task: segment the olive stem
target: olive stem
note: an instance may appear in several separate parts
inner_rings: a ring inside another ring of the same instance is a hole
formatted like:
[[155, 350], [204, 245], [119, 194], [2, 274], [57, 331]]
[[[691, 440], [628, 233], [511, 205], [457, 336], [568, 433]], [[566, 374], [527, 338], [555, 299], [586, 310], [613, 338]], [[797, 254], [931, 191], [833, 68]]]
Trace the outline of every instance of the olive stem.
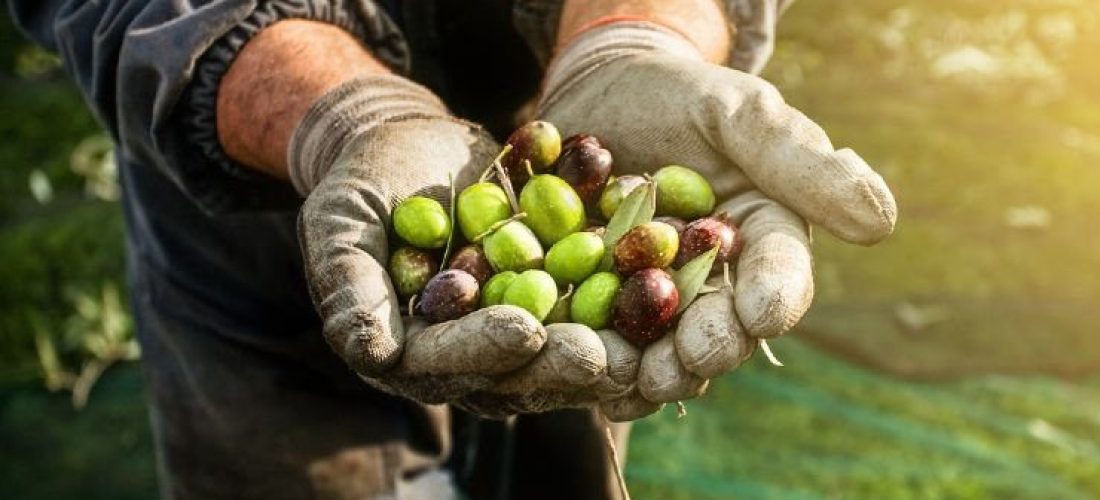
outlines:
[[485, 169], [479, 178], [479, 182], [486, 182], [489, 176], [490, 172], [495, 172], [495, 166], [500, 163], [505, 155], [513, 149], [512, 145], [506, 144], [490, 164]]
[[455, 183], [453, 174], [448, 174], [450, 188], [449, 219], [451, 230], [449, 234], [441, 262], [440, 269], [440, 273], [446, 268], [448, 259], [452, 250], [455, 237], [456, 219], [456, 214], [457, 196]]
[[[510, 178], [500, 161], [503, 154], [493, 161], [492, 167], [495, 169], [499, 181], [507, 196], [513, 212], [517, 214], [521, 210]], [[510, 150], [511, 146], [507, 145], [504, 149]]]
[[677, 411], [677, 419], [681, 419], [685, 417], [687, 413], [686, 405], [681, 401], [676, 401]]
[[415, 307], [415, 303], [418, 295], [414, 294], [409, 298], [408, 305], [408, 317], [414, 317]]
[[535, 175], [532, 165], [530, 161], [530, 160], [525, 159], [524, 162], [524, 166], [526, 171], [529, 176], [530, 177], [534, 177]]
[[474, 237], [472, 241], [474, 243], [480, 243], [482, 239], [495, 232], [508, 223], [520, 220], [527, 216], [526, 212], [519, 212], [509, 218], [496, 222], [485, 231]]
[[610, 426], [610, 422], [602, 410], [597, 409], [596, 412], [603, 424], [604, 428], [604, 441], [610, 457], [621, 495], [624, 500], [630, 500], [631, 498], [624, 477], [621, 463]]
[[780, 367], [785, 366], [775, 355], [772, 351], [766, 339], [760, 339], [758, 343], [761, 349], [764, 353], [767, 358], [772, 365]]
[[723, 277], [724, 283], [728, 288], [731, 293], [733, 292], [734, 288], [730, 275], [730, 266], [728, 261], [723, 263]]

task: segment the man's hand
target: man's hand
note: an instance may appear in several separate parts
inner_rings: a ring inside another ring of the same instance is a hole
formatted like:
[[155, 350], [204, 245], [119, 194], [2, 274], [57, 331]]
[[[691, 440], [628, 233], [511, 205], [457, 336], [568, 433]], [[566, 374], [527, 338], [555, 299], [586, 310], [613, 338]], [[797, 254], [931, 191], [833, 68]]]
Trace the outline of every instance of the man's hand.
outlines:
[[448, 204], [451, 179], [460, 188], [472, 182], [501, 149], [480, 127], [452, 117], [436, 96], [421, 86], [391, 74], [349, 35], [328, 25], [306, 21], [283, 21], [262, 32], [244, 48], [221, 83], [219, 95], [219, 132], [228, 154], [254, 168], [291, 181], [306, 198], [299, 219], [299, 233], [311, 295], [324, 323], [324, 337], [351, 369], [377, 388], [424, 403], [455, 403], [485, 417], [592, 404], [603, 394], [618, 394], [622, 371], [629, 371], [632, 383], [639, 355], [620, 355], [614, 342], [606, 345], [600, 335], [581, 325], [544, 327], [524, 309], [507, 306], [489, 307], [454, 321], [433, 325], [402, 315], [407, 305], [399, 302], [386, 270], [390, 247], [388, 232], [392, 207], [411, 195], [426, 195]]
[[615, 172], [634, 173], [651, 172], [669, 163], [691, 166], [712, 182], [721, 203], [717, 209], [739, 224], [746, 244], [738, 262], [732, 297], [728, 291], [703, 298], [686, 310], [675, 334], [649, 347], [643, 355], [638, 384], [641, 397], [659, 403], [694, 397], [704, 390], [707, 379], [734, 368], [752, 352], [756, 340], [778, 336], [792, 327], [807, 310], [814, 295], [808, 220], [849, 242], [872, 245], [893, 231], [897, 205], [883, 180], [853, 150], [835, 150], [821, 128], [785, 103], [775, 88], [760, 78], [708, 62], [692, 39], [653, 21], [610, 18], [607, 23], [598, 19], [561, 49], [548, 70], [539, 111], [542, 118], [556, 124], [565, 136], [581, 132], [595, 134], [615, 155]]

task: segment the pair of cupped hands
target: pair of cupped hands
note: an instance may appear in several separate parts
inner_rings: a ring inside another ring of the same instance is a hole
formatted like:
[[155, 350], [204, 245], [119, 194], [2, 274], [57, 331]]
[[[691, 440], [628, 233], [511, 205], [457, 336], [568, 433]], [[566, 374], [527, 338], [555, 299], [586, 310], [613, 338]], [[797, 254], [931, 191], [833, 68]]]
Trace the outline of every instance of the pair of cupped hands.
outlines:
[[891, 233], [896, 219], [896, 205], [884, 181], [853, 150], [836, 150], [820, 127], [785, 102], [773, 86], [756, 76], [706, 62], [690, 47], [653, 27], [637, 26], [632, 31], [594, 32], [582, 37], [550, 66], [539, 106], [539, 117], [556, 125], [564, 137], [578, 133], [594, 134], [613, 153], [615, 174], [641, 174], [671, 163], [689, 166], [710, 180], [720, 201], [715, 212], [727, 214], [740, 229], [745, 245], [731, 272], [732, 287], [718, 280], [720, 290], [700, 297], [682, 314], [677, 327], [661, 340], [639, 349], [611, 331], [594, 331], [580, 324], [542, 324], [522, 308], [494, 305], [449, 322], [433, 324], [406, 315], [386, 271], [390, 246], [387, 233], [393, 206], [410, 195], [427, 195], [449, 204], [451, 177], [459, 189], [473, 182], [500, 151], [500, 145], [477, 126], [451, 116], [441, 102], [426, 89], [394, 75], [376, 76], [347, 83], [319, 100], [296, 130], [291, 147], [291, 177], [298, 189], [308, 194], [298, 224], [311, 295], [324, 322], [324, 336], [337, 354], [367, 382], [383, 390], [427, 404], [448, 403], [483, 416], [494, 417], [568, 407], [597, 407], [613, 421], [635, 420], [656, 411], [662, 404], [697, 397], [711, 379], [736, 368], [755, 351], [760, 340], [784, 334], [807, 312], [813, 293], [810, 223], [856, 244], [873, 244]]

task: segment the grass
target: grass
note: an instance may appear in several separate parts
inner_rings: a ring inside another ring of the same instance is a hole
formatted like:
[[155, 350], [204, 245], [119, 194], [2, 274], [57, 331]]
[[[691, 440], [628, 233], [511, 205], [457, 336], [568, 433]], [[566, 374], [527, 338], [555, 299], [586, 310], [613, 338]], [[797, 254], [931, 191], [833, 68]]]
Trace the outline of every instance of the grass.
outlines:
[[[860, 0], [853, 2], [800, 1], [785, 17], [776, 54], [766, 74], [796, 106], [821, 123], [838, 145], [854, 148], [879, 170], [898, 195], [900, 218], [896, 235], [872, 250], [845, 245], [821, 231], [815, 232], [818, 286], [816, 304], [795, 333], [772, 344], [788, 367], [775, 369], [759, 359], [713, 383], [706, 396], [688, 403], [688, 417], [678, 421], [672, 408], [636, 424], [626, 473], [635, 498], [1096, 498], [1100, 493], [1100, 344], [1095, 328], [1100, 316], [1100, 233], [1091, 230], [1100, 207], [1100, 94], [1100, 65], [1100, 15], [1089, 0]], [[8, 452], [0, 463], [0, 498], [145, 498], [155, 495], [152, 456], [138, 370], [133, 364], [108, 372], [83, 412], [72, 411], [66, 396], [40, 389], [29, 317], [40, 313], [52, 331], [64, 331], [72, 308], [66, 290], [96, 290], [102, 282], [122, 283], [122, 226], [117, 205], [83, 198], [81, 178], [68, 170], [68, 152], [96, 128], [71, 86], [55, 76], [18, 77], [0, 74], [0, 102], [8, 113], [1, 122], [0, 163], [0, 254], [7, 265], [0, 267], [0, 439]], [[0, 66], [32, 68], [43, 59], [25, 56], [8, 28], [0, 31]], [[34, 169], [47, 173], [58, 195], [47, 206], [34, 201], [26, 187]]]

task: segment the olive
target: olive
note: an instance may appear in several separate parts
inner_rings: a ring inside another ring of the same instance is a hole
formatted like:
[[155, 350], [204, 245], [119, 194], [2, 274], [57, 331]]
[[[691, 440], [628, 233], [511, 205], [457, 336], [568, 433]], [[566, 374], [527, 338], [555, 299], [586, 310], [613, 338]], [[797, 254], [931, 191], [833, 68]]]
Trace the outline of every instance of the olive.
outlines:
[[478, 305], [479, 291], [477, 280], [467, 272], [455, 269], [449, 269], [438, 274], [428, 281], [420, 295], [419, 307], [421, 312], [429, 321], [436, 323], [456, 319], [476, 310]]
[[521, 192], [519, 202], [522, 211], [526, 213], [523, 223], [532, 229], [544, 246], [550, 246], [570, 234], [581, 231], [586, 224], [584, 204], [572, 187], [562, 179], [552, 175], [537, 175], [530, 180]]
[[672, 279], [667, 272], [660, 269], [651, 268], [638, 271], [624, 282], [613, 303], [612, 322], [615, 329], [627, 340], [640, 347], [647, 345], [661, 338], [672, 324], [679, 304], [679, 293]]
[[484, 238], [482, 242], [484, 252], [489, 262], [497, 272], [506, 271], [521, 271], [543, 267], [544, 252], [541, 245], [535, 234], [525, 225], [519, 221], [512, 221], [505, 224]]
[[627, 176], [616, 177], [610, 180], [607, 184], [599, 200], [598, 205], [600, 212], [607, 220], [611, 219], [621, 203], [634, 189], [645, 184], [648, 181], [643, 177], [635, 175], [625, 175]]
[[394, 210], [392, 219], [395, 231], [400, 237], [410, 244], [419, 248], [428, 249], [442, 248], [446, 245], [451, 233], [451, 224], [449, 215], [440, 203], [433, 199], [421, 196], [413, 196], [402, 201]]
[[586, 205], [591, 206], [598, 199], [605, 187], [612, 170], [613, 161], [611, 153], [602, 147], [595, 137], [584, 135], [577, 135], [567, 140], [560, 156], [555, 164], [556, 174], [571, 185]]
[[579, 283], [596, 271], [605, 253], [604, 243], [600, 237], [590, 232], [578, 232], [565, 237], [553, 245], [547, 253], [545, 259], [545, 270], [562, 286]]
[[612, 305], [620, 288], [621, 282], [616, 274], [609, 272], [601, 272], [592, 275], [581, 284], [574, 292], [571, 303], [571, 315], [572, 321], [583, 324], [595, 330], [603, 329], [607, 326], [611, 313]]
[[412, 247], [405, 246], [398, 249], [392, 253], [389, 262], [388, 270], [394, 286], [398, 294], [403, 297], [409, 297], [419, 293], [437, 270], [437, 264], [435, 260], [428, 252]]
[[471, 244], [462, 248], [451, 257], [448, 267], [452, 269], [459, 269], [465, 271], [473, 276], [477, 280], [479, 284], [484, 284], [493, 275], [493, 270], [481, 247], [475, 244]]
[[616, 242], [613, 255], [616, 270], [624, 276], [628, 276], [642, 269], [649, 268], [665, 268], [671, 264], [676, 256], [679, 244], [679, 238], [674, 228], [667, 223], [651, 221], [634, 227], [624, 235]]
[[695, 171], [683, 166], [669, 165], [658, 170], [653, 176], [656, 192], [656, 214], [663, 216], [672, 216], [690, 220], [710, 214], [714, 207], [715, 201], [715, 196], [711, 186], [707, 180]]
[[528, 311], [541, 322], [546, 318], [558, 301], [557, 287], [552, 277], [546, 271], [531, 269], [519, 274], [504, 293], [502, 304], [518, 306]]
[[497, 184], [486, 182], [479, 182], [469, 186], [460, 193], [457, 200], [457, 217], [459, 226], [463, 234], [468, 241], [474, 241], [476, 237], [481, 235], [490, 228], [493, 224], [506, 219], [512, 215], [512, 209], [505, 191]]
[[655, 217], [654, 216], [653, 220], [659, 222], [663, 222], [670, 225], [676, 230], [678, 234], [683, 232], [687, 225], [687, 222], [677, 217], [663, 216]]
[[488, 307], [501, 304], [503, 300], [504, 293], [512, 283], [520, 274], [513, 271], [505, 271], [494, 275], [482, 286], [481, 295], [481, 307]]
[[506, 170], [513, 185], [518, 189], [528, 181], [529, 176], [525, 164], [525, 160], [530, 162], [532, 170], [536, 173], [548, 170], [560, 155], [562, 146], [560, 134], [554, 125], [545, 121], [532, 121], [520, 127], [511, 134], [506, 142], [512, 149], [502, 160], [502, 164]]
[[726, 215], [701, 218], [689, 223], [680, 235], [680, 248], [675, 261], [674, 266], [678, 268], [695, 258], [709, 251], [717, 246], [719, 250], [714, 261], [714, 269], [718, 269], [725, 263], [729, 262], [738, 256], [743, 246], [743, 239], [739, 231]]

